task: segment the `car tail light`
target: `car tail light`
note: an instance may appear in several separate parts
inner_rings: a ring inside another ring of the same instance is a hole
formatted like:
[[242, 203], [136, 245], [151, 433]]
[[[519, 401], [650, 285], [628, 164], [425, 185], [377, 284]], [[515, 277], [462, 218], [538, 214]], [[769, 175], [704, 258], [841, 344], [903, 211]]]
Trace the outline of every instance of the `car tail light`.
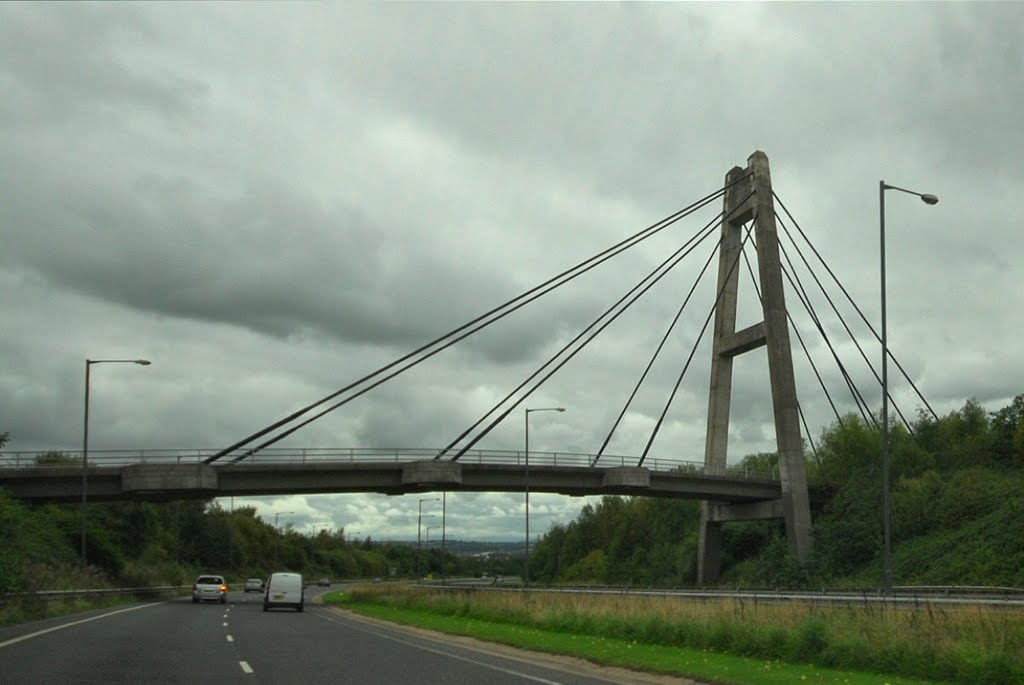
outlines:
[[228, 586], [226, 585], [221, 585], [220, 589], [225, 592], [228, 591]]

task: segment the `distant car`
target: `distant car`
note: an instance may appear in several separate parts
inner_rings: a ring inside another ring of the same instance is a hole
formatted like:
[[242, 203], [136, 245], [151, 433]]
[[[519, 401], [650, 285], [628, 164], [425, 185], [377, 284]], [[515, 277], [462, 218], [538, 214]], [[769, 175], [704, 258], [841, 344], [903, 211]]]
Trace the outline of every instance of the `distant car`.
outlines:
[[378, 584], [382, 582], [382, 579], [379, 577], [375, 577], [372, 579], [372, 583], [374, 584]]
[[257, 578], [251, 578], [246, 581], [245, 586], [245, 592], [262, 592], [264, 589], [264, 580]]
[[280, 607], [290, 607], [301, 613], [304, 608], [304, 591], [302, 575], [297, 573], [278, 572], [280, 573], [273, 573], [267, 582], [264, 593], [263, 611], [267, 611], [271, 608]]
[[320, 578], [318, 581], [318, 586], [327, 587], [331, 586], [331, 581], [327, 578]]
[[204, 601], [216, 601], [223, 604], [226, 603], [228, 588], [223, 576], [215, 575], [201, 575], [197, 577], [193, 587], [192, 603], [197, 603]]

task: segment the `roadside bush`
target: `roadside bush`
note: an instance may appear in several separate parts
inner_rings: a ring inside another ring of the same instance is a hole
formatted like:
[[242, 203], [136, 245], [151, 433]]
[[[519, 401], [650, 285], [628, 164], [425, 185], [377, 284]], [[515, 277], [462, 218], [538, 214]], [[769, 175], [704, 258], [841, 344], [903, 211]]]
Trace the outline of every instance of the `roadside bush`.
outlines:
[[944, 527], [957, 527], [970, 520], [975, 519], [995, 511], [1010, 492], [1012, 485], [1008, 483], [1005, 474], [978, 467], [956, 472], [947, 482], [941, 497], [938, 513], [938, 523]]
[[918, 477], [900, 479], [895, 486], [892, 498], [892, 522], [894, 539], [905, 539], [929, 532], [935, 525], [943, 483], [939, 473], [930, 469]]

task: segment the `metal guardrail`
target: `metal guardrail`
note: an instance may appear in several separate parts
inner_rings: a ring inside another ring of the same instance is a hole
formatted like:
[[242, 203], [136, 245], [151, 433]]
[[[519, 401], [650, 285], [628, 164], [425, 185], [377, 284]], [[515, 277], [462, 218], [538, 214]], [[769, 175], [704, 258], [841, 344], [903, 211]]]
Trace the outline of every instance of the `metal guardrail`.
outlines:
[[184, 592], [190, 589], [192, 585], [166, 586], [123, 588], [81, 589], [75, 590], [47, 590], [30, 592], [8, 593], [0, 594], [0, 603], [6, 603], [21, 599], [39, 599], [45, 601], [50, 601], [83, 597], [102, 597], [124, 595], [131, 595], [148, 596], [176, 592]]
[[[306, 464], [404, 462], [433, 459], [442, 450], [433, 448], [269, 448], [246, 458], [242, 464]], [[89, 450], [89, 466], [108, 467], [155, 463], [172, 464], [200, 463], [220, 450], [200, 448], [196, 449]], [[63, 467], [81, 467], [82, 451], [7, 451], [0, 455], [0, 468]], [[530, 466], [590, 467], [596, 455], [570, 452], [535, 452], [531, 450], [529, 456]], [[460, 463], [475, 464], [526, 465], [525, 452], [513, 450], [468, 450], [460, 459]], [[652, 471], [668, 472], [681, 471], [697, 474], [704, 474], [704, 462], [652, 456], [645, 461], [645, 466]], [[734, 467], [727, 472], [727, 476], [766, 480], [778, 480], [778, 469], [765, 470]], [[597, 468], [625, 467], [636, 466], [637, 456], [601, 455]], [[231, 468], [230, 456], [214, 463], [219, 468]]]
[[[597, 586], [545, 586], [531, 585], [527, 588], [517, 584], [505, 586], [500, 582], [491, 584], [467, 583], [449, 584], [426, 584], [422, 586], [434, 589], [464, 591], [497, 592], [530, 592], [547, 593], [633, 596], [642, 597], [670, 597], [706, 600], [747, 600], [763, 602], [850, 605], [887, 605], [914, 608], [930, 604], [972, 606], [989, 606], [1005, 608], [1024, 608], [1024, 589], [999, 587], [933, 586], [904, 586], [897, 592], [887, 596], [878, 590], [842, 591], [837, 590], [816, 592], [772, 590], [744, 590], [726, 591], [662, 588], [648, 588]], [[958, 593], [951, 590], [967, 590]]]

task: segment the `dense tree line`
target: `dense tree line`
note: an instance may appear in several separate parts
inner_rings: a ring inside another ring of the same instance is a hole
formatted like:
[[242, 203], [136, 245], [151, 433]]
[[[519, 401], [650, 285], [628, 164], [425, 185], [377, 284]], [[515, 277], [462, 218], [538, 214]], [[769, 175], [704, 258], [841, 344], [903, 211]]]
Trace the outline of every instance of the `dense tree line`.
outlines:
[[[1024, 394], [1005, 407], [989, 414], [974, 399], [940, 419], [920, 411], [910, 430], [894, 423], [891, 430], [894, 575], [897, 584], [960, 584], [1024, 586]], [[882, 528], [881, 497], [881, 433], [874, 424], [852, 414], [827, 428], [816, 442], [816, 452], [806, 455], [811, 481], [830, 485], [834, 495], [814, 517], [815, 554], [807, 563], [799, 563], [788, 554], [781, 522], [735, 523], [724, 527], [722, 584], [763, 587], [839, 585], [878, 586], [881, 574]], [[575, 521], [554, 527], [537, 542], [531, 563], [531, 575], [540, 581], [679, 586], [695, 584], [699, 506], [697, 502], [607, 497], [595, 506], [585, 506]], [[777, 454], [760, 454], [747, 457], [736, 469], [777, 467]]]

